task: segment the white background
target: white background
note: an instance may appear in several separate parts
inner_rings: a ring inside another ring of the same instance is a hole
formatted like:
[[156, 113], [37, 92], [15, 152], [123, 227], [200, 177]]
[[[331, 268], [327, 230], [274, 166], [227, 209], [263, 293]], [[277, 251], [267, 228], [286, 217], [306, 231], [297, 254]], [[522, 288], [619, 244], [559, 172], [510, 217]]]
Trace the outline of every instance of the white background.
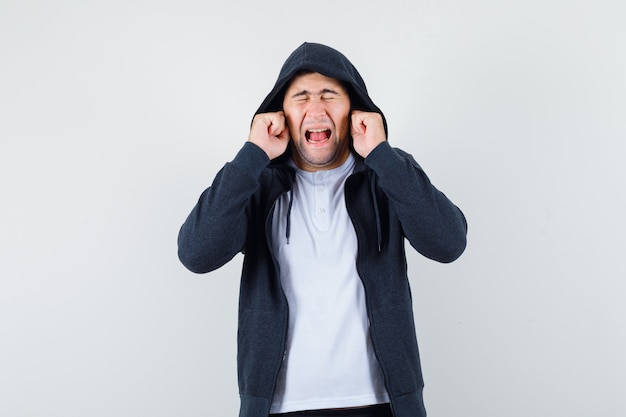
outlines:
[[409, 264], [426, 386], [425, 398], [430, 417], [624, 416], [626, 412], [626, 267], [625, 261], [626, 52], [625, 6], [618, 0], [341, 1], [337, 0], [220, 2], [184, 0], [35, 1], [1, 0], [0, 15], [0, 415], [10, 417], [236, 416], [238, 408], [235, 355], [237, 295], [241, 256], [218, 271], [200, 277], [184, 269], [175, 256], [177, 231], [203, 189], [246, 140], [251, 116], [272, 86], [285, 57], [304, 41], [327, 43], [348, 55], [366, 80], [371, 96], [387, 115], [391, 142], [416, 156], [436, 186], [464, 210], [469, 222], [469, 247], [453, 265], [439, 265], [410, 251]]

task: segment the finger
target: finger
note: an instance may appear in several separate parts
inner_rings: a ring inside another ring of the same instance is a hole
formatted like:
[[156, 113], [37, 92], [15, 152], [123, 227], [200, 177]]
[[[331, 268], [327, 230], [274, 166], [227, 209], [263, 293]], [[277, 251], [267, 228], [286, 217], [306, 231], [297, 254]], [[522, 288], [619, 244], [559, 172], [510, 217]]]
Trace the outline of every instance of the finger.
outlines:
[[268, 132], [270, 136], [274, 136], [276, 137], [280, 136], [283, 131], [284, 133], [285, 127], [285, 120], [283, 112], [277, 112], [269, 115], [270, 120], [269, 121], [269, 127]]
[[351, 122], [352, 132], [355, 133], [364, 133], [365, 131], [366, 125], [364, 122], [365, 117], [365, 113], [360, 111], [354, 111], [351, 116]]
[[290, 133], [288, 128], [284, 128], [282, 132], [277, 136], [279, 138], [277, 139], [289, 141], [290, 139]]

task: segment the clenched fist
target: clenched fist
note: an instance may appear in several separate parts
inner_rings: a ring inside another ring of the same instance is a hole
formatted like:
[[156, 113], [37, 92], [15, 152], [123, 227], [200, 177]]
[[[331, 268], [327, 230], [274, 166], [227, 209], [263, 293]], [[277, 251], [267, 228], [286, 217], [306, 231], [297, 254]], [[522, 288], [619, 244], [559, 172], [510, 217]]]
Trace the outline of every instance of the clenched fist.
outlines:
[[354, 110], [351, 114], [351, 133], [353, 140], [353, 146], [355, 151], [365, 159], [373, 149], [381, 143], [386, 141], [386, 134], [382, 117], [379, 113]]
[[248, 140], [261, 148], [266, 153], [270, 160], [282, 155], [286, 151], [290, 137], [288, 128], [286, 126], [284, 112], [278, 112], [257, 114], [254, 118], [252, 123]]

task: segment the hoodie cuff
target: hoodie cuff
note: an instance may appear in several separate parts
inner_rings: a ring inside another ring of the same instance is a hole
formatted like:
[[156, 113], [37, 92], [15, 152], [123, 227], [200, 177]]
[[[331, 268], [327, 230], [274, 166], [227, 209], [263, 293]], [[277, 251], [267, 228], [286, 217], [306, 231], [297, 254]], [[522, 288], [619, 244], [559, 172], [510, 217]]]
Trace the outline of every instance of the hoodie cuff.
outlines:
[[258, 177], [261, 173], [269, 164], [270, 160], [266, 153], [258, 146], [250, 142], [246, 142], [231, 162], [231, 164], [250, 174], [255, 177]]
[[394, 150], [391, 146], [388, 141], [386, 141], [381, 143], [372, 150], [364, 161], [366, 165], [373, 169], [377, 174], [393, 171], [396, 167], [401, 158]]

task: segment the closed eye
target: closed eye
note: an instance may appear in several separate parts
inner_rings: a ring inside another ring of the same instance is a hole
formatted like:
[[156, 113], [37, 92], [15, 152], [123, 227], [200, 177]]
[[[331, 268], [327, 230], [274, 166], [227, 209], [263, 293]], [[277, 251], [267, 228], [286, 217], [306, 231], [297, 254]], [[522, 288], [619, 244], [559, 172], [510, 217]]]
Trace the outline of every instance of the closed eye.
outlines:
[[340, 94], [336, 91], [331, 89], [326, 88], [315, 94], [310, 92], [306, 90], [300, 91], [292, 95], [291, 99], [297, 102], [303, 102], [309, 100], [313, 96], [319, 96], [321, 100], [325, 101], [334, 99], [339, 98]]

